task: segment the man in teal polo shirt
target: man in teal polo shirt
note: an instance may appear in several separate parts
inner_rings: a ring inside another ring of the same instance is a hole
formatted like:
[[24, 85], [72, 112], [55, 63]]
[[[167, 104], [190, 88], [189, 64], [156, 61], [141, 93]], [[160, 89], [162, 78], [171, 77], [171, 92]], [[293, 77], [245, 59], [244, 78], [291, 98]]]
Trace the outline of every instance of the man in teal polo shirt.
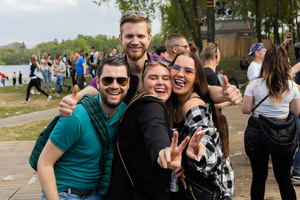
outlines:
[[[38, 162], [38, 171], [39, 177], [43, 190], [43, 194], [42, 199], [81, 199], [83, 195], [87, 200], [102, 200], [101, 188], [99, 192], [100, 181], [103, 174], [99, 167], [99, 162], [103, 153], [100, 139], [87, 111], [81, 104], [78, 104], [74, 110], [72, 116], [64, 118], [62, 116], [53, 130], [47, 143], [42, 152]], [[95, 97], [99, 103], [100, 109], [104, 116], [105, 123], [111, 144], [112, 143], [119, 121], [126, 107], [122, 101], [126, 95], [129, 87], [129, 71], [127, 62], [123, 59], [115, 57], [110, 57], [103, 60], [98, 69], [97, 80], [96, 80], [99, 91], [98, 95]]]

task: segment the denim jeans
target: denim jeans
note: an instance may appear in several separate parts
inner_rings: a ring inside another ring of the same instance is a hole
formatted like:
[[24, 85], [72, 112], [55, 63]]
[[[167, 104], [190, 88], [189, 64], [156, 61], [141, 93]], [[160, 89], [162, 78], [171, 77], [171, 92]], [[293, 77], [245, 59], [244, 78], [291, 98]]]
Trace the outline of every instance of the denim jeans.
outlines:
[[[97, 193], [93, 193], [87, 196], [81, 197], [79, 195], [73, 194], [66, 192], [60, 192], [59, 194], [60, 200], [103, 200], [103, 196]], [[45, 196], [44, 197], [44, 193], [42, 196], [42, 200], [47, 200]]]
[[79, 74], [79, 76], [77, 73], [77, 84], [80, 89], [80, 90], [84, 89], [84, 78], [83, 74]]
[[50, 70], [44, 70], [43, 72], [44, 80], [43, 78], [44, 84], [45, 89], [47, 86], [47, 82], [48, 84], [48, 86], [51, 87], [51, 77], [52, 73], [50, 73]]
[[[294, 157], [294, 161], [293, 166], [294, 166], [293, 171], [295, 171], [295, 172], [300, 174], [300, 149], [299, 147]], [[298, 128], [299, 140], [298, 144], [300, 145], [300, 120], [299, 116], [295, 118], [295, 120], [297, 124]]]
[[60, 82], [60, 86], [63, 86], [68, 88], [72, 86], [65, 84], [64, 83], [65, 77], [61, 75], [56, 75], [56, 77], [54, 83], [56, 87], [57, 91], [57, 92], [61, 92], [60, 89], [59, 85], [58, 84], [58, 80]]
[[2, 83], [5, 88], [5, 79], [3, 77], [2, 82]]

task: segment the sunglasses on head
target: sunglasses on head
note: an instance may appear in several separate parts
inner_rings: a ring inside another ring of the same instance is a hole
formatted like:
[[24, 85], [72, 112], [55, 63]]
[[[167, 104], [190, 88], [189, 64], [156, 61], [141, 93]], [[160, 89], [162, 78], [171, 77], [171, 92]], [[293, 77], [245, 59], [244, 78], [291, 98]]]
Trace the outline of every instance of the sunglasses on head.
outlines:
[[148, 16], [148, 14], [144, 11], [126, 11], [124, 14], [125, 18], [126, 17], [136, 14], [143, 18], [147, 18]]
[[145, 69], [149, 66], [151, 66], [157, 64], [161, 64], [166, 66], [170, 66], [171, 65], [171, 61], [167, 60], [153, 59], [149, 59], [145, 61], [143, 70], [142, 74], [144, 73]]
[[182, 68], [181, 66], [177, 65], [171, 65], [171, 70], [173, 70], [179, 72], [182, 70], [183, 72], [183, 74], [187, 75], [191, 75], [195, 73], [195, 69], [188, 67], [184, 67]]
[[103, 77], [101, 80], [101, 81], [104, 86], [108, 86], [112, 84], [115, 79], [116, 79], [116, 80], [118, 84], [118, 85], [122, 86], [126, 86], [128, 83], [128, 78], [126, 77], [120, 77], [116, 78], [110, 77]]

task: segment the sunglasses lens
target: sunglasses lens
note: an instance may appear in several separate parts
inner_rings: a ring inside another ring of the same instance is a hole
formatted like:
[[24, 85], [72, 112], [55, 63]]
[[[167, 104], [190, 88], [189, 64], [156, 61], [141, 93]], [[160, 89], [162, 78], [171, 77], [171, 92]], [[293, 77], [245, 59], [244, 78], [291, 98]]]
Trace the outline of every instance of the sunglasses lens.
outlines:
[[132, 11], [126, 11], [124, 15], [127, 17], [128, 16], [130, 16], [134, 14], [136, 12]]
[[146, 12], [142, 11], [138, 11], [137, 14], [142, 17], [145, 18], [148, 16]]
[[112, 83], [114, 79], [115, 78], [109, 77], [103, 77], [101, 80], [101, 81], [104, 86], [108, 86], [108, 85], [112, 84]]
[[128, 83], [128, 78], [123, 77], [119, 77], [118, 79], [117, 77], [117, 83], [121, 86], [126, 86]]
[[[112, 77], [103, 77], [101, 80], [101, 81], [104, 86], [108, 86], [112, 84], [114, 80], [114, 78]], [[120, 86], [126, 86], [128, 83], [128, 78], [124, 77], [120, 77], [116, 78], [117, 82]]]
[[140, 16], [140, 17], [147, 18], [148, 16], [146, 12], [142, 11], [126, 11], [124, 14], [124, 16], [128, 17], [129, 16], [136, 14]]

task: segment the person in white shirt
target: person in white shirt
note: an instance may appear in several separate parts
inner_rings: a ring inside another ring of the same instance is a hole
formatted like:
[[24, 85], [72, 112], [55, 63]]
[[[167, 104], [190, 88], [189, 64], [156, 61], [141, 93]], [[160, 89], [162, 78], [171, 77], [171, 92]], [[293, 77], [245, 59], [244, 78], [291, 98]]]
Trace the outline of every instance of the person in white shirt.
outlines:
[[261, 69], [262, 63], [263, 62], [266, 51], [266, 49], [263, 43], [256, 43], [252, 45], [250, 49], [250, 54], [249, 52], [248, 56], [253, 56], [254, 58], [254, 59], [251, 63], [248, 68], [247, 75], [249, 81], [255, 77], [258, 77], [260, 73]]
[[[96, 51], [94, 47], [91, 47], [90, 62], [91, 62], [90, 71], [91, 75], [94, 77], [96, 76], [98, 56], [98, 52]], [[94, 74], [93, 72], [94, 70]]]

